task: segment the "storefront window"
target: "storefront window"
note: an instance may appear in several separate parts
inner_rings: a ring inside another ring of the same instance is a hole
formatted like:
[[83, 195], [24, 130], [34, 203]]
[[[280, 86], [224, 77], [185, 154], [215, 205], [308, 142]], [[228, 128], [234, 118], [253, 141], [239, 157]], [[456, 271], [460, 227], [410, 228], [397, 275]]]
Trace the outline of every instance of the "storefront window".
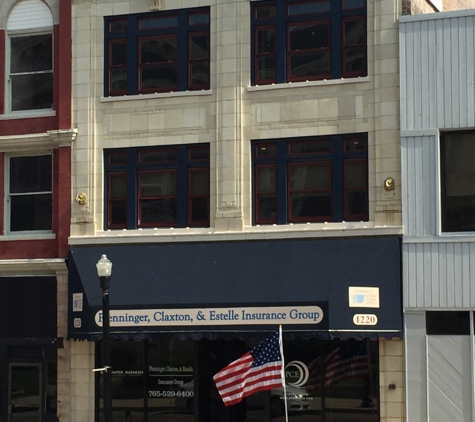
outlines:
[[286, 387], [251, 395], [236, 405], [224, 407], [213, 381], [213, 375], [263, 340], [264, 336], [243, 340], [180, 340], [172, 338], [155, 341], [131, 342], [112, 342], [113, 404], [114, 419], [132, 421], [163, 422], [259, 422], [263, 421], [284, 422], [287, 409], [289, 422], [379, 422], [378, 392], [379, 388], [378, 343], [367, 340], [355, 341], [304, 339], [286, 340], [284, 335], [284, 350]]

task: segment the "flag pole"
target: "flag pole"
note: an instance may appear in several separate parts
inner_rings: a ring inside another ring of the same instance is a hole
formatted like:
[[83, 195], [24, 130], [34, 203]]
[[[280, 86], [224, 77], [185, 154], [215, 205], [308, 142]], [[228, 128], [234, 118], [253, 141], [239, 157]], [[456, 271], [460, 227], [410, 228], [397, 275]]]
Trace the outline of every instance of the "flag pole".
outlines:
[[283, 349], [282, 329], [282, 325], [279, 325], [279, 343], [282, 362], [281, 376], [282, 380], [284, 396], [283, 399], [284, 399], [285, 411], [285, 418], [286, 422], [288, 422], [288, 418], [287, 397], [286, 389], [285, 374], [285, 365]]

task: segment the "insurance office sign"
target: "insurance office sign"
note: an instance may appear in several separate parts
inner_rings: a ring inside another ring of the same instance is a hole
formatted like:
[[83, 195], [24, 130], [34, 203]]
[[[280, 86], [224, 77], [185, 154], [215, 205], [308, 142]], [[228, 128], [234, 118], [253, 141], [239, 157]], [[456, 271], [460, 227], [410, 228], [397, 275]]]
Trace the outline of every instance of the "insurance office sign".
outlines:
[[[240, 325], [317, 324], [323, 320], [323, 310], [318, 306], [279, 306], [270, 308], [264, 307], [206, 308], [180, 309], [110, 310], [110, 326], [114, 327], [175, 326]], [[103, 319], [102, 311], [98, 311], [95, 315], [95, 323], [101, 327]]]

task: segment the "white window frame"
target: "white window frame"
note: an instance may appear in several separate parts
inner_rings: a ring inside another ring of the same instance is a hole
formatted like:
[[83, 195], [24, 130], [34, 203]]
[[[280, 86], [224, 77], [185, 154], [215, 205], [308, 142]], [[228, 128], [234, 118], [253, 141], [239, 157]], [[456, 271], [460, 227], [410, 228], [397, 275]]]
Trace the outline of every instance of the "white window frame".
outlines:
[[10, 216], [11, 216], [10, 171], [10, 158], [27, 157], [47, 155], [51, 155], [51, 191], [39, 192], [34, 192], [34, 194], [44, 194], [48, 193], [51, 194], [51, 199], [53, 202], [54, 182], [54, 158], [53, 151], [49, 150], [44, 151], [37, 151], [37, 152], [18, 154], [20, 153], [6, 154], [4, 160], [4, 187], [5, 191], [4, 200], [4, 231], [5, 235], [15, 236], [34, 235], [41, 235], [53, 233], [53, 220], [54, 208], [52, 209], [51, 222], [51, 230], [35, 230], [11, 231]]

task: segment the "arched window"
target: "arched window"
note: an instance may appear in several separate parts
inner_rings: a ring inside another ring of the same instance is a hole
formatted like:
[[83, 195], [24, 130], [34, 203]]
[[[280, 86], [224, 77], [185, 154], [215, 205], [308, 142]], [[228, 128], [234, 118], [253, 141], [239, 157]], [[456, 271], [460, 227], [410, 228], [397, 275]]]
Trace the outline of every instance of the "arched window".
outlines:
[[23, 0], [14, 7], [7, 21], [7, 32], [9, 40], [9, 59], [7, 63], [7, 73], [9, 77], [9, 98], [8, 107], [11, 112], [30, 110], [52, 109], [53, 97], [53, 17], [47, 5], [42, 0]]

